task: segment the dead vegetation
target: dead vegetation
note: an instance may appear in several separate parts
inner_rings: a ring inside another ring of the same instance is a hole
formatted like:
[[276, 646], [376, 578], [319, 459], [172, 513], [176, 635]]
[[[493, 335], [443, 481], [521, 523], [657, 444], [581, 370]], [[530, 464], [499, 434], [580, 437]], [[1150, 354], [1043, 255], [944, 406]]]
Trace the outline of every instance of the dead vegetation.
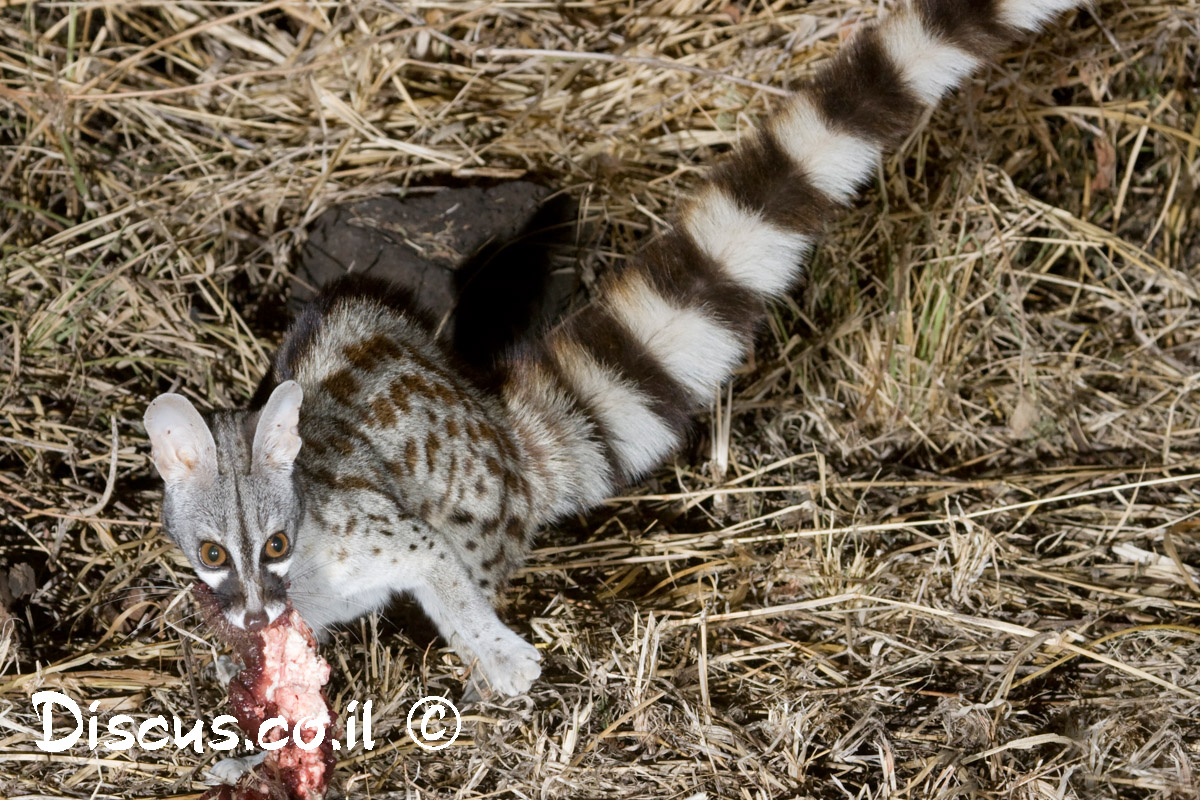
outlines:
[[[347, 756], [338, 773], [347, 797], [904, 798], [1194, 798], [1200, 781], [1199, 313], [1200, 4], [1102, 0], [996, 64], [930, 117], [822, 245], [806, 288], [776, 310], [755, 356], [677, 461], [604, 511], [551, 532], [510, 593], [507, 616], [546, 651], [546, 674], [529, 699], [465, 705], [465, 737], [444, 753], [421, 754], [402, 732], [409, 705], [426, 693], [461, 698], [463, 670], [450, 653], [415, 630], [365, 623], [326, 650], [335, 670], [335, 707], [374, 698], [378, 747]], [[291, 262], [319, 212], [350, 200], [477, 181], [530, 177], [579, 201], [573, 245], [559, 257], [588, 280], [633, 252], [719, 153], [879, 7], [859, 0], [495, 2], [7, 2], [0, 13], [0, 598], [16, 619], [0, 621], [0, 794], [10, 797], [171, 797], [195, 794], [215, 752], [71, 750], [51, 758], [34, 748], [30, 693], [53, 686], [109, 712], [211, 719], [222, 708], [209, 645], [195, 635], [185, 592], [191, 573], [157, 528], [158, 494], [139, 419], [152, 395], [177, 386], [210, 406], [245, 401], [279, 333]]]

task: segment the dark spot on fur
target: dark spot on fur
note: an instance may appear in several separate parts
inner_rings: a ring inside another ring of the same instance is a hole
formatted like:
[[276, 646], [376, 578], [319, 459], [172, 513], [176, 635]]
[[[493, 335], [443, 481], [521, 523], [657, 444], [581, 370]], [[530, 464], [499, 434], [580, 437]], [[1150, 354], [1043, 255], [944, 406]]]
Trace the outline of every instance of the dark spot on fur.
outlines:
[[340, 370], [326, 378], [321, 384], [324, 390], [341, 403], [345, 405], [349, 404], [358, 390], [358, 383], [349, 370]]
[[525, 527], [520, 518], [516, 517], [511, 517], [506, 524], [505, 530], [508, 537], [517, 540], [523, 540], [525, 532]]
[[427, 468], [431, 472], [434, 470], [436, 462], [436, 456], [441, 444], [439, 437], [431, 431], [428, 435], [425, 441], [425, 451]]
[[505, 554], [503, 546], [500, 547], [500, 548], [492, 557], [481, 562], [482, 569], [486, 572], [491, 572], [493, 568], [503, 561]]
[[512, 493], [528, 498], [528, 485], [526, 480], [519, 473], [510, 470], [504, 473], [504, 483], [506, 490]]
[[387, 335], [381, 333], [344, 348], [344, 354], [348, 361], [361, 370], [369, 372], [380, 366], [384, 360], [394, 360], [400, 358], [403, 354], [403, 350]]
[[370, 405], [374, 420], [374, 424], [378, 427], [390, 427], [394, 425], [397, 419], [394, 407], [389, 399], [379, 394], [371, 400]]
[[429, 383], [423, 376], [415, 374], [407, 374], [400, 377], [399, 379], [403, 385], [405, 391], [407, 395], [429, 396], [431, 393], [431, 388]]
[[402, 413], [410, 412], [409, 393], [403, 376], [393, 379], [389, 385], [388, 392], [388, 396], [395, 407]]
[[446, 405], [450, 406], [458, 403], [460, 399], [459, 392], [452, 387], [448, 385], [440, 383], [436, 383], [432, 385], [431, 393], [437, 401]]

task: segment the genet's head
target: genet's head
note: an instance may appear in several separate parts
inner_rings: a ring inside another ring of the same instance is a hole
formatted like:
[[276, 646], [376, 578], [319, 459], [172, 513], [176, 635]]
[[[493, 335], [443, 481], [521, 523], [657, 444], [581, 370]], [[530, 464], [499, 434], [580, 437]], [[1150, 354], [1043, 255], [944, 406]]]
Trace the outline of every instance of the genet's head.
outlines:
[[165, 484], [162, 519], [168, 536], [183, 550], [201, 580], [212, 588], [228, 621], [239, 628], [257, 629], [274, 620], [286, 607], [287, 578], [302, 508], [292, 477], [293, 465], [302, 445], [298, 425], [303, 393], [299, 384], [289, 380], [277, 386], [260, 412], [217, 412], [210, 427], [187, 399], [175, 393], [162, 394], [149, 404], [143, 420], [152, 445], [152, 458]]

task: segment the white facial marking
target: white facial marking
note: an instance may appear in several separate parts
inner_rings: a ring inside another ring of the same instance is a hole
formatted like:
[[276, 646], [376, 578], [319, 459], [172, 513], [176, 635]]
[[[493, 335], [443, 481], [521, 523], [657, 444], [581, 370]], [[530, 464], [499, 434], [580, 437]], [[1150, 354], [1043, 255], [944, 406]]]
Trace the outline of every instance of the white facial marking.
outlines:
[[218, 589], [229, 577], [226, 571], [222, 569], [211, 569], [201, 565], [195, 568], [197, 576], [211, 588]]
[[224, 613], [228, 621], [235, 627], [239, 629], [245, 629], [245, 623], [246, 611], [242, 606], [225, 609]]
[[268, 618], [268, 624], [275, 621], [286, 609], [286, 604], [276, 602], [272, 603], [268, 603], [264, 608]]

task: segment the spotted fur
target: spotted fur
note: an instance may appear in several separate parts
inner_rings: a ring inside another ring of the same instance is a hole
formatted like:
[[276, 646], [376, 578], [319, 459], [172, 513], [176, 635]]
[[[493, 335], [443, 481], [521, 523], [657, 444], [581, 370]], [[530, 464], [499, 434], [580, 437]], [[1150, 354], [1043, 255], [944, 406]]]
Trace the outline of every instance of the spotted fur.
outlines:
[[[312, 626], [322, 629], [381, 608], [396, 591], [413, 594], [455, 648], [501, 693], [523, 692], [540, 673], [538, 652], [500, 623], [489, 600], [526, 556], [535, 530], [565, 515], [586, 510], [659, 464], [679, 445], [693, 415], [747, 356], [768, 302], [792, 290], [822, 229], [874, 174], [884, 154], [910, 132], [921, 114], [1022, 32], [1036, 29], [1079, 0], [913, 0], [857, 33], [818, 75], [718, 166], [665, 232], [653, 240], [627, 268], [606, 279], [595, 302], [504, 362], [491, 389], [477, 383], [456, 366], [400, 295], [376, 284], [346, 279], [326, 289], [289, 332], [251, 411], [218, 413], [208, 427], [178, 394], [159, 397], [145, 415], [157, 463], [167, 485], [164, 519], [168, 531], [226, 600], [235, 625], [278, 613], [282, 571], [258, 555], [277, 527], [295, 541], [286, 569], [288, 596]], [[196, 561], [200, 542], [218, 542], [239, 556], [224, 571], [204, 568]], [[302, 393], [303, 413], [291, 415]]]

